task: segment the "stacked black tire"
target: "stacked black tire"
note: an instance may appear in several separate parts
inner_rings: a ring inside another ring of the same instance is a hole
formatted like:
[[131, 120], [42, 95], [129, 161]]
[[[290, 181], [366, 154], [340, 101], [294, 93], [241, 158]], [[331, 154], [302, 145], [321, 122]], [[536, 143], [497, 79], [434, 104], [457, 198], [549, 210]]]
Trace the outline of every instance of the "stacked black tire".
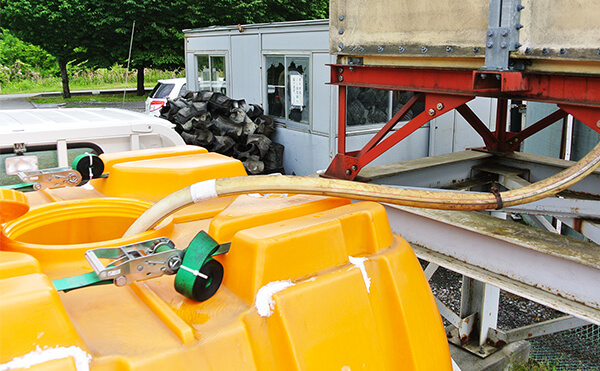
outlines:
[[[380, 90], [372, 88], [352, 87], [347, 89], [347, 122], [348, 126], [354, 126], [385, 123], [388, 121], [389, 91], [385, 90]], [[413, 97], [413, 93], [409, 91], [395, 91], [392, 96], [392, 115], [394, 115]], [[412, 109], [407, 111], [402, 120], [407, 121], [423, 111], [424, 107], [423, 103], [417, 103]]]
[[271, 140], [275, 130], [274, 120], [265, 114], [260, 106], [253, 104], [248, 104], [243, 100], [235, 100], [217, 92], [201, 91], [199, 92], [187, 92], [184, 96], [173, 99], [169, 99], [161, 111], [161, 117], [168, 120], [176, 125], [176, 130], [188, 144], [201, 146], [212, 152], [216, 152], [239, 159], [243, 164], [249, 174], [285, 173], [282, 164], [284, 146]]

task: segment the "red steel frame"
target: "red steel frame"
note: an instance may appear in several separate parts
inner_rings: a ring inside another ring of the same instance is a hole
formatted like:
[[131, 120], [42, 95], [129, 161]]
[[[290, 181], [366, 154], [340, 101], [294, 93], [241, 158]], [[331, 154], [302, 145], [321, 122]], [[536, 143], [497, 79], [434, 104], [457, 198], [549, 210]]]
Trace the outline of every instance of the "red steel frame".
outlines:
[[[480, 71], [449, 69], [346, 65], [331, 65], [331, 84], [339, 86], [338, 119], [338, 153], [323, 176], [353, 180], [362, 168], [432, 119], [449, 111], [456, 109], [483, 139], [487, 149], [495, 151], [514, 151], [523, 140], [570, 114], [600, 134], [600, 76], [578, 76], [559, 74], [526, 73], [507, 71]], [[407, 90], [415, 92], [413, 98], [402, 107], [386, 125], [359, 151], [346, 152], [346, 90], [348, 86], [395, 90]], [[508, 99], [540, 101], [557, 103], [560, 109], [518, 133], [506, 132]], [[496, 131], [491, 131], [466, 104], [477, 96], [494, 97], [498, 99]], [[395, 131], [395, 127], [403, 116], [416, 102], [425, 102], [425, 110]]]

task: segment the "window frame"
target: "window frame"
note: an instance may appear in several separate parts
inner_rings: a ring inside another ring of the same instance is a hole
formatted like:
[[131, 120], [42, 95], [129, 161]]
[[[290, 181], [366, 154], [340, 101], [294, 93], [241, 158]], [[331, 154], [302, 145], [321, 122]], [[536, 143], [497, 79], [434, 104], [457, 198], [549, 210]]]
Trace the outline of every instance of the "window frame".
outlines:
[[[313, 122], [313, 98], [314, 94], [313, 83], [314, 68], [313, 63], [313, 52], [274, 50], [263, 50], [262, 54], [263, 76], [263, 87], [262, 87], [264, 99], [265, 113], [273, 118], [276, 123], [285, 127], [299, 129], [303, 131], [311, 131]], [[307, 122], [294, 121], [287, 118], [288, 112], [288, 103], [289, 75], [287, 69], [287, 64], [288, 58], [308, 58], [308, 73], [309, 77], [308, 86], [308, 100], [306, 104], [309, 110], [308, 118]], [[267, 57], [280, 57], [284, 59], [285, 83], [285, 90], [284, 109], [285, 117], [272, 116], [269, 111], [268, 92], [268, 70]]]
[[[219, 50], [217, 51], [205, 51], [193, 53], [193, 62], [196, 79], [193, 83], [194, 91], [198, 91], [202, 90], [200, 87], [200, 79], [201, 77], [199, 69], [198, 57], [203, 56], [208, 57], [209, 65], [209, 70], [212, 70], [212, 57], [224, 57], [225, 87], [225, 95], [229, 96], [231, 89], [229, 78], [231, 75], [230, 66], [229, 55], [228, 51]], [[212, 80], [212, 73], [211, 76], [211, 92], [213, 86], [212, 86], [215, 81]]]

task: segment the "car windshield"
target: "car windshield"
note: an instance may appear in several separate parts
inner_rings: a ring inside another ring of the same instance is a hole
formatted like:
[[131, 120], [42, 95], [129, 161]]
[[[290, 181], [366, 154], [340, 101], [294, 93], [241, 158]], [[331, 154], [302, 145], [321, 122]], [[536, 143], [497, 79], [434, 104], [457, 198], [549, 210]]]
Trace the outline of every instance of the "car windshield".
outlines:
[[158, 83], [153, 90], [150, 95], [151, 98], [166, 98], [170, 93], [174, 87], [174, 84], [170, 84]]

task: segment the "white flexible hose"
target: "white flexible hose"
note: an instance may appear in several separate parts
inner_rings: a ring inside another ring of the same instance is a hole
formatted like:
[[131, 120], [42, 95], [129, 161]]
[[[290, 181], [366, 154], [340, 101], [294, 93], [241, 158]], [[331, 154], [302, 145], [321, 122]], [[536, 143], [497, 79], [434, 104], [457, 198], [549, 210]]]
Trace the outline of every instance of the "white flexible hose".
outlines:
[[600, 164], [600, 142], [582, 159], [570, 167], [548, 178], [524, 187], [500, 193], [464, 192], [454, 192], [435, 190], [421, 190], [391, 187], [350, 181], [310, 177], [286, 176], [252, 176], [216, 179], [198, 183], [180, 190], [164, 198], [151, 207], [134, 222], [123, 236], [126, 237], [146, 231], [175, 211], [192, 203], [223, 196], [261, 192], [274, 193], [296, 193], [331, 196], [391, 203], [406, 206], [451, 210], [485, 210], [513, 206], [535, 201], [555, 194], [564, 190], [594, 171]]

